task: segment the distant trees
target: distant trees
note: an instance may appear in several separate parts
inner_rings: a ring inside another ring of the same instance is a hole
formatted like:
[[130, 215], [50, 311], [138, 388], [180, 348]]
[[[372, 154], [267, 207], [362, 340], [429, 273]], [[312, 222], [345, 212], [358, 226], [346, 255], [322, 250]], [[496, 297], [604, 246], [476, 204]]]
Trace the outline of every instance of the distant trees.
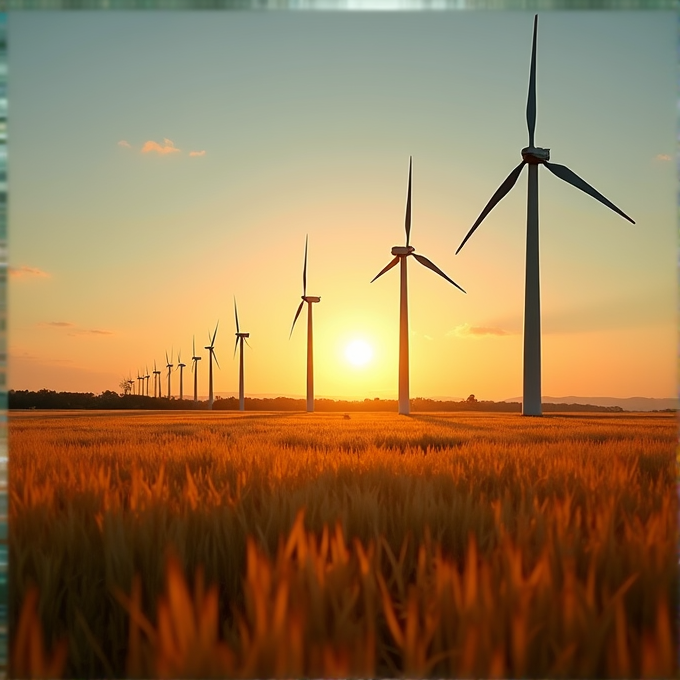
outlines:
[[131, 394], [133, 381], [131, 379], [123, 378], [119, 384], [120, 389], [121, 388], [123, 395], [127, 395]]

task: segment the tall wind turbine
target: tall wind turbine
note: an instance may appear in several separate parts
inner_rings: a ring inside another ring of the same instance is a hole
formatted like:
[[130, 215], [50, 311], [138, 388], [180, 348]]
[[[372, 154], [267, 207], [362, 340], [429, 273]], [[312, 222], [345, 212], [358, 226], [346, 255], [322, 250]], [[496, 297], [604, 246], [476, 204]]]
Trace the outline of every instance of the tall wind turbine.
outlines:
[[173, 365], [172, 361], [172, 357], [174, 350], [172, 350], [171, 355], [169, 361], [168, 359], [167, 350], [166, 353], [166, 367], [168, 370], [167, 378], [168, 376], [168, 399], [172, 398], [171, 397], [171, 374]]
[[411, 194], [412, 158], [410, 156], [408, 189], [405, 222], [406, 246], [394, 246], [390, 251], [395, 257], [388, 265], [375, 276], [371, 283], [395, 266], [401, 263], [400, 315], [399, 358], [399, 389], [398, 412], [405, 415], [410, 414], [409, 395], [409, 372], [408, 321], [407, 276], [407, 258], [411, 255], [422, 265], [430, 269], [445, 279], [465, 293], [463, 289], [427, 258], [415, 253], [415, 248], [409, 244], [411, 225]]
[[527, 234], [526, 247], [523, 376], [523, 416], [542, 416], [541, 401], [541, 347], [539, 253], [538, 230], [539, 219], [538, 210], [538, 166], [543, 165], [557, 177], [586, 193], [634, 224], [633, 220], [590, 185], [565, 166], [548, 162], [550, 158], [550, 149], [533, 146], [536, 117], [536, 47], [538, 15], [534, 15], [534, 23], [529, 85], [526, 114], [529, 137], [529, 146], [521, 150], [523, 160], [509, 175], [491, 198], [457, 249], [456, 255], [487, 215], [514, 186], [524, 166], [528, 164]]
[[209, 333], [210, 345], [205, 347], [205, 349], [209, 350], [209, 396], [208, 409], [212, 410], [214, 401], [213, 398], [213, 378], [212, 361], [214, 357], [217, 366], [220, 367], [214, 352], [214, 344], [219, 322], [219, 320], [216, 325], [214, 333], [211, 340]]
[[162, 397], [161, 390], [161, 378], [160, 380], [161, 371], [157, 369], [156, 362], [154, 359], [154, 372], [153, 370], [154, 378], [154, 397]]
[[144, 378], [142, 374], [141, 376], [141, 371], [138, 370], [137, 382], [138, 388], [138, 395], [143, 395], [143, 387], [142, 382], [143, 384]]
[[193, 336], [192, 344], [193, 350], [192, 362], [192, 367], [191, 369], [194, 374], [194, 401], [195, 405], [198, 401], [197, 396], [197, 363], [202, 357], [197, 356], [195, 350], [195, 336]]
[[245, 411], [244, 390], [244, 364], [243, 345], [244, 339], [246, 343], [250, 333], [240, 332], [237, 309], [235, 296], [234, 298], [235, 319], [236, 325], [236, 340], [234, 352], [234, 358], [236, 354], [236, 349], [240, 346], [239, 380], [239, 411]]
[[146, 396], [149, 396], [149, 381], [150, 375], [148, 371], [148, 366], [146, 366], [145, 369], [146, 375], [144, 376], [146, 383]]
[[314, 412], [314, 389], [313, 366], [313, 337], [312, 314], [312, 304], [320, 302], [320, 297], [316, 296], [306, 296], [306, 289], [307, 259], [308, 239], [306, 236], [303, 272], [303, 290], [302, 301], [297, 309], [291, 329], [289, 339], [292, 335], [295, 324], [305, 302], [308, 304], [307, 344], [307, 401], [306, 408], [307, 412]]
[[178, 363], [177, 368], [180, 372], [180, 400], [184, 399], [183, 398], [183, 368], [187, 365], [182, 363], [181, 362], [181, 349], [178, 354]]

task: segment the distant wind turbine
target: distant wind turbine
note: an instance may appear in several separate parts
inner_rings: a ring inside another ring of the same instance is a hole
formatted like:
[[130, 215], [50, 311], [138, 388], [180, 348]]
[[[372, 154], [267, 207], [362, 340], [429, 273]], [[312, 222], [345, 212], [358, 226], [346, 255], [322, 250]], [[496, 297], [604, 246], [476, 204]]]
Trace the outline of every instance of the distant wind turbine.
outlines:
[[235, 296], [234, 298], [235, 319], [236, 325], [236, 340], [234, 352], [234, 358], [236, 354], [236, 351], [240, 344], [239, 382], [239, 411], [245, 411], [244, 390], [244, 365], [243, 344], [244, 340], [248, 344], [247, 339], [250, 333], [240, 332], [236, 302]]
[[308, 239], [306, 236], [303, 272], [303, 290], [302, 301], [297, 309], [291, 329], [289, 339], [292, 335], [293, 330], [305, 302], [308, 304], [307, 352], [307, 399], [306, 408], [307, 412], [314, 412], [314, 388], [313, 365], [313, 337], [312, 314], [312, 304], [320, 302], [320, 297], [316, 296], [306, 296], [306, 289], [307, 261]]
[[214, 333], [211, 340], [209, 333], [210, 345], [205, 347], [205, 349], [209, 350], [209, 394], [208, 409], [212, 410], [214, 401], [213, 396], [213, 377], [212, 360], [214, 359], [219, 369], [219, 365], [214, 350], [214, 344], [219, 322], [219, 320], [216, 325]]
[[194, 374], [194, 403], [198, 403], [197, 394], [197, 362], [201, 360], [201, 357], [197, 356], [195, 350], [195, 336], [193, 336], [192, 344], [193, 350], [192, 363], [193, 361], [191, 370]]
[[161, 381], [160, 377], [161, 375], [161, 371], [157, 369], [156, 361], [154, 359], [154, 372], [153, 370], [154, 378], [154, 398], [162, 396], [161, 391]]
[[138, 388], [138, 394], [139, 396], [143, 395], [143, 386], [142, 384], [144, 380], [144, 378], [141, 374], [142, 372], [138, 370], [137, 382]]
[[534, 22], [529, 86], [526, 115], [529, 137], [529, 146], [521, 150], [523, 160], [509, 175], [491, 198], [457, 249], [457, 254], [491, 210], [505, 197], [515, 184], [524, 166], [528, 165], [527, 227], [524, 326], [523, 375], [523, 397], [522, 414], [529, 416], [542, 416], [541, 399], [541, 349], [539, 250], [538, 231], [539, 220], [538, 207], [538, 166], [543, 165], [557, 177], [586, 193], [634, 224], [632, 219], [567, 167], [549, 162], [550, 150], [534, 146], [534, 137], [536, 118], [536, 48], [538, 15], [535, 15]]
[[180, 372], [180, 397], [179, 395], [180, 400], [183, 400], [183, 368], [187, 365], [182, 363], [181, 362], [181, 349], [178, 354], [178, 363], [177, 368]]
[[150, 375], [148, 371], [148, 364], [145, 368], [146, 375], [144, 376], [146, 383], [146, 396], [149, 396], [149, 381]]
[[407, 258], [412, 255], [420, 264], [430, 269], [465, 293], [463, 289], [426, 257], [416, 254], [413, 246], [409, 245], [411, 225], [411, 192], [412, 158], [410, 156], [408, 189], [405, 222], [406, 246], [394, 246], [390, 251], [395, 256], [393, 260], [375, 276], [371, 283], [395, 266], [401, 262], [400, 315], [399, 358], [399, 377], [398, 410], [399, 414], [409, 415], [410, 411], [409, 396], [409, 366], [407, 276]]
[[172, 398], [171, 397], [171, 374], [173, 366], [172, 358], [174, 351], [174, 347], [171, 351], [171, 355], [169, 361], [168, 359], [167, 350], [166, 353], [166, 367], [168, 370], [167, 378], [168, 376], [168, 399]]

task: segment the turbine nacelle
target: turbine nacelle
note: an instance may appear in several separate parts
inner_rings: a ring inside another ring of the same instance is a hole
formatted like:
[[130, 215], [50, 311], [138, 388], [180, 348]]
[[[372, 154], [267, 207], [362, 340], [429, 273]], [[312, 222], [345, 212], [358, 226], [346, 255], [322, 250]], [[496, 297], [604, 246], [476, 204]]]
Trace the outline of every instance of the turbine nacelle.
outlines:
[[321, 297], [317, 296], [307, 296], [303, 295], [304, 296], [301, 296], [302, 300], [309, 303], [315, 303], [320, 302]]
[[250, 334], [248, 333], [242, 332], [239, 332], [235, 333], [235, 335], [240, 338], [240, 337], [244, 338], [248, 338]]
[[522, 149], [521, 154], [523, 159], [526, 163], [535, 165], [542, 164], [550, 160], [550, 149], [530, 146]]
[[415, 248], [411, 246], [395, 246], [391, 248], [391, 253], [396, 256], [407, 256], [414, 252], [415, 252]]

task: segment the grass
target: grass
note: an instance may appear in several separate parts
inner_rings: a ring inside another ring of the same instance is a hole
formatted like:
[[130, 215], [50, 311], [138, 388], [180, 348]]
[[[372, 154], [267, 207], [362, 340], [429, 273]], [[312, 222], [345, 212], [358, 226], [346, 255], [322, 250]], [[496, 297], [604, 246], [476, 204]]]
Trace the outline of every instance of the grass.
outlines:
[[676, 673], [674, 651], [677, 580], [676, 419], [670, 414], [551, 415], [538, 420], [511, 414], [354, 414], [347, 420], [341, 414], [36, 412], [10, 414], [10, 626], [13, 633], [12, 676], [215, 677], [326, 676], [667, 677]]

